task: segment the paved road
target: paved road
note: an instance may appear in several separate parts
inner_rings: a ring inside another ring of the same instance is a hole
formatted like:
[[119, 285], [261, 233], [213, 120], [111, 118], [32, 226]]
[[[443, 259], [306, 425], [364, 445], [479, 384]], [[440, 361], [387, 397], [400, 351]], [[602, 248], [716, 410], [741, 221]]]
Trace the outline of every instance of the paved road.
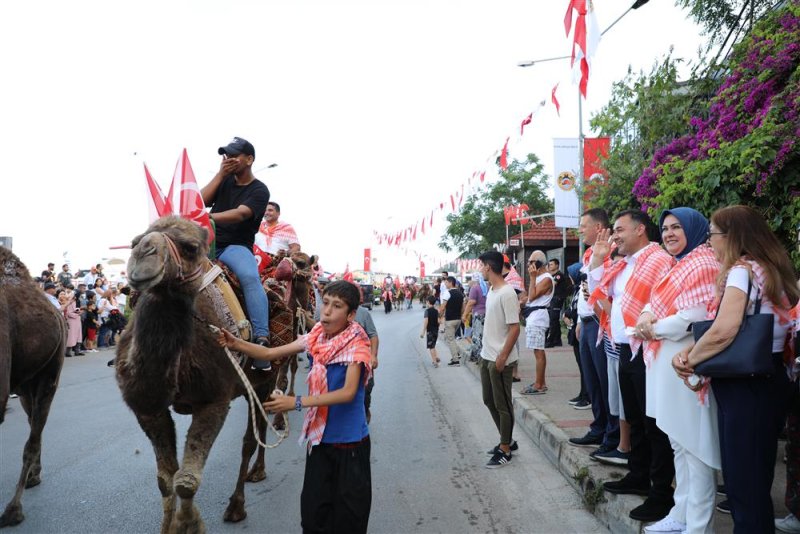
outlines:
[[[433, 369], [418, 333], [421, 323], [420, 309], [385, 314], [377, 308], [373, 313], [382, 341], [371, 425], [373, 477], [373, 500], [370, 531], [375, 533], [480, 532], [601, 532], [605, 529], [583, 508], [576, 494], [521, 431], [516, 434], [521, 447], [510, 466], [495, 470], [485, 469], [486, 450], [497, 442], [497, 435], [480, 398], [479, 385], [466, 369], [442, 367]], [[22, 500], [27, 519], [10, 533], [124, 533], [159, 532], [160, 500], [155, 481], [155, 464], [151, 446], [120, 397], [111, 369], [105, 366], [109, 351], [67, 360], [44, 438], [43, 484], [26, 492]], [[296, 444], [299, 414], [292, 413], [290, 440], [267, 453], [268, 479], [247, 487], [248, 518], [237, 524], [223, 523], [222, 515], [235, 481], [246, 418], [246, 404], [240, 399], [232, 403], [229, 417], [211, 453], [197, 500], [209, 532], [299, 532], [299, 502], [304, 460], [303, 450]], [[10, 500], [20, 466], [21, 449], [29, 431], [19, 402], [14, 399], [0, 433], [0, 506]], [[190, 418], [175, 415], [179, 437], [185, 433]], [[441, 345], [442, 358], [446, 360], [447, 348]]]

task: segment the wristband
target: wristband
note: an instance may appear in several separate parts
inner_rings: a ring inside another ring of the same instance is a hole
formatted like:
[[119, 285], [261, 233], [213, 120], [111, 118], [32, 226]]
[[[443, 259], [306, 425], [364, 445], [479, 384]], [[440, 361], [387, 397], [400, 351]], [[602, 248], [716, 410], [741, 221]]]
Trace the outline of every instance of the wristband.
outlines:
[[296, 395], [295, 406], [295, 410], [297, 411], [301, 411], [302, 409], [301, 397], [299, 394], [297, 397]]

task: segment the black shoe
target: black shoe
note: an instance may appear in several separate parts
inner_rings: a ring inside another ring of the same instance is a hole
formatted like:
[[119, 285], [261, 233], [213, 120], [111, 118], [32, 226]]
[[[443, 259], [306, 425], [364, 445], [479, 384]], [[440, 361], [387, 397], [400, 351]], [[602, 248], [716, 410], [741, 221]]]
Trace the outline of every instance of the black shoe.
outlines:
[[719, 502], [716, 506], [716, 510], [722, 513], [727, 514], [731, 514], [731, 510], [729, 501], [726, 499], [724, 500]]
[[[251, 369], [263, 371], [270, 371], [272, 367], [271, 361], [261, 360], [254, 360], [251, 365]], [[269, 347], [269, 337], [261, 336], [256, 339], [256, 344], [266, 347]]]
[[641, 483], [635, 483], [624, 476], [621, 480], [605, 482], [603, 485], [604, 490], [614, 494], [630, 494], [646, 496], [649, 494], [649, 482]]
[[577, 410], [586, 410], [591, 408], [591, 403], [585, 400], [582, 400], [573, 405], [573, 408]]
[[[487, 454], [492, 455], [496, 454], [499, 450], [501, 452], [500, 445], [498, 445], [493, 448], [487, 451]], [[510, 451], [514, 452], [518, 450], [518, 444], [516, 440], [512, 440], [512, 442], [510, 446]]]
[[591, 459], [596, 460], [595, 456], [599, 454], [605, 454], [611, 451], [616, 449], [616, 446], [612, 446], [607, 444], [601, 444], [598, 448], [588, 455]]
[[591, 446], [596, 445], [598, 446], [602, 444], [603, 439], [601, 435], [595, 436], [588, 433], [584, 436], [579, 438], [570, 438], [568, 442], [572, 445], [577, 446]]
[[108, 361], [107, 364], [108, 367], [112, 367], [115, 366], [115, 359], [112, 359]]
[[582, 401], [584, 399], [579, 395], [569, 400], [568, 403], [569, 404], [574, 406], [575, 405]]
[[512, 383], [514, 383], [521, 382], [521, 378], [516, 377], [512, 377]]
[[66, 358], [74, 356], [69, 352], [66, 352], [65, 355]]
[[725, 484], [721, 484], [717, 485], [716, 492], [717, 495], [725, 497], [727, 496]]
[[673, 504], [665, 503], [657, 503], [653, 502], [648, 498], [643, 504], [631, 510], [629, 517], [635, 520], [646, 522], [652, 522], [659, 521], [668, 515]]
[[457, 358], [456, 360], [452, 360], [446, 365], [451, 366], [459, 366], [460, 364], [460, 362]]
[[495, 453], [486, 465], [486, 468], [493, 469], [502, 467], [511, 462], [512, 456], [511, 454], [506, 454], [500, 451]]

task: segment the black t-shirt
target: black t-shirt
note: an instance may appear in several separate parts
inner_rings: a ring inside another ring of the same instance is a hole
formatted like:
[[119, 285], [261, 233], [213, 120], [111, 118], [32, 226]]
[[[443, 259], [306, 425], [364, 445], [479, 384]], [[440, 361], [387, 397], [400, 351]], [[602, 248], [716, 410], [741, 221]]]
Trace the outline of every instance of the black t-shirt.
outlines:
[[429, 306], [424, 312], [427, 319], [427, 332], [438, 332], [438, 325], [439, 313], [437, 309], [433, 306]]
[[561, 303], [566, 298], [571, 288], [571, 285], [569, 281], [568, 277], [559, 271], [558, 271], [553, 275], [555, 286], [553, 297], [554, 299], [558, 299]]
[[456, 287], [449, 289], [449, 297], [446, 302], [445, 313], [445, 320], [448, 321], [461, 319], [462, 309], [464, 297], [462, 292]]
[[235, 178], [232, 174], [224, 178], [218, 189], [212, 206], [211, 213], [217, 213], [237, 208], [241, 205], [249, 207], [253, 213], [252, 218], [236, 223], [215, 223], [216, 235], [216, 246], [218, 255], [226, 247], [230, 245], [240, 245], [252, 249], [254, 242], [254, 238], [264, 214], [270, 197], [270, 193], [266, 185], [256, 179], [244, 186], [236, 185]]

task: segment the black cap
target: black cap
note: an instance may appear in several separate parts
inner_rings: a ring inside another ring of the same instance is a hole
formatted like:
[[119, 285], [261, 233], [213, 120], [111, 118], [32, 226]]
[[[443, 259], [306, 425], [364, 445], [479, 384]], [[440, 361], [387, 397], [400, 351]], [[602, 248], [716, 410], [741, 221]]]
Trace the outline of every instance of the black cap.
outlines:
[[221, 155], [236, 156], [243, 154], [255, 157], [255, 150], [252, 144], [248, 141], [239, 137], [234, 137], [228, 145], [223, 147], [219, 147], [218, 152]]
[[51, 289], [55, 289], [56, 287], [56, 285], [54, 283], [50, 282], [46, 282], [44, 285], [44, 290]]

